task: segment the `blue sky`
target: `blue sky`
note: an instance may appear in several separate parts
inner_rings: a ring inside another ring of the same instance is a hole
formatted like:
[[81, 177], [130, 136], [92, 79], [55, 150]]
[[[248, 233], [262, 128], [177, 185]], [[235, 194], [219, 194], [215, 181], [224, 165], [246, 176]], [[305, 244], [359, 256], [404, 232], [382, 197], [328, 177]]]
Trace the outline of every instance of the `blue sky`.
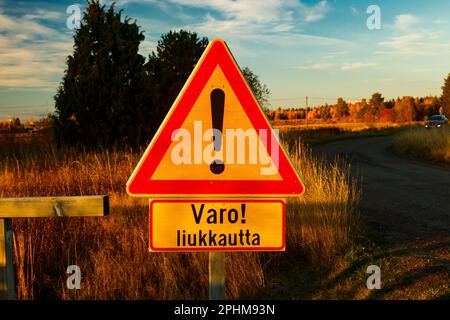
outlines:
[[[267, 0], [263, 1], [245, 0], [140, 0], [116, 0], [117, 7], [124, 10], [124, 14], [136, 20], [147, 37], [141, 46], [141, 52], [145, 57], [154, 49], [161, 34], [173, 29], [189, 29], [209, 38], [221, 37], [227, 42], [240, 66], [249, 66], [272, 91], [271, 107], [304, 107], [304, 97], [309, 96], [310, 104], [315, 105], [334, 101], [341, 96], [348, 100], [358, 100], [380, 90], [385, 97], [440, 95], [444, 78], [450, 71], [450, 0], [421, 1], [417, 0], [376, 1], [354, 0]], [[69, 15], [65, 12], [75, 1], [22, 1], [0, 0], [0, 119], [16, 115], [24, 117], [37, 116], [53, 111], [53, 97], [64, 72], [66, 56], [72, 53], [73, 31], [65, 26]], [[370, 15], [366, 11], [369, 5], [378, 5], [381, 13], [381, 29], [369, 30], [366, 22]], [[85, 2], [79, 0], [80, 7], [85, 9]], [[104, 0], [108, 6], [112, 1]]]

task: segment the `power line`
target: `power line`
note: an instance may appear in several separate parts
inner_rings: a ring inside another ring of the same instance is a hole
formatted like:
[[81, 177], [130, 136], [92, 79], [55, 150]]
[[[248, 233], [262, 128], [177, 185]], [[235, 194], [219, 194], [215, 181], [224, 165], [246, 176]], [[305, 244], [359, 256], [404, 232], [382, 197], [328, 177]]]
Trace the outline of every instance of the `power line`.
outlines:
[[[309, 99], [322, 100], [337, 100], [338, 98], [342, 98], [345, 100], [358, 100], [362, 99], [361, 97], [357, 98], [353, 97], [314, 97], [308, 96]], [[272, 101], [294, 100], [303, 100], [307, 97], [305, 96], [301, 96], [303, 97], [282, 98], [278, 98], [270, 99]]]

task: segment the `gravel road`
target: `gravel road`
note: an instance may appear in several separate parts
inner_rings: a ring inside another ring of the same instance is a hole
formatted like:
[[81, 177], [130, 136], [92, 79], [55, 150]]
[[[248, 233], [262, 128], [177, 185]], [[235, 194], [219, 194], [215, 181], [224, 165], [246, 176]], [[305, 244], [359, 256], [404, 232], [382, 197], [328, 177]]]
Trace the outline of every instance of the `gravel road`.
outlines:
[[427, 240], [450, 237], [450, 167], [439, 166], [420, 161], [410, 160], [396, 156], [391, 150], [393, 142], [393, 137], [378, 137], [371, 138], [337, 141], [318, 146], [313, 149], [316, 155], [325, 157], [331, 161], [337, 156], [350, 162], [352, 167], [352, 175], [357, 178], [358, 182], [362, 187], [361, 201], [360, 205], [362, 218], [367, 224], [371, 232], [391, 244], [398, 244], [418, 240]]

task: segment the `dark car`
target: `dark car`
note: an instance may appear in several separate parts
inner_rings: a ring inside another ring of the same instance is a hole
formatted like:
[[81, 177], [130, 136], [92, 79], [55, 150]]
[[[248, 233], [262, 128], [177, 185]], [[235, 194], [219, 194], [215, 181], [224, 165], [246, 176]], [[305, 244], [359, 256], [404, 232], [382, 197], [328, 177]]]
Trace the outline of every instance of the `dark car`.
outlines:
[[448, 124], [448, 119], [443, 115], [432, 115], [425, 123], [425, 127], [428, 128], [440, 128], [446, 124], [447, 122]]

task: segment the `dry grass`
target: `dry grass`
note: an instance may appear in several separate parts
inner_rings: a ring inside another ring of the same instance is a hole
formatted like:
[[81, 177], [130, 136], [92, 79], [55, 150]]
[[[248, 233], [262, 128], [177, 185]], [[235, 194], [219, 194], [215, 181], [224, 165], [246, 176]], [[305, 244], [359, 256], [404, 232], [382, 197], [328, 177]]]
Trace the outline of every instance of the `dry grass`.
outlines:
[[422, 127], [416, 127], [402, 132], [396, 137], [394, 145], [395, 149], [398, 153], [417, 158], [425, 159], [439, 162], [450, 163], [450, 127], [448, 126], [438, 129], [426, 129]]
[[345, 139], [345, 140], [392, 135], [402, 131], [406, 128], [412, 126], [413, 124], [378, 123], [370, 125], [354, 123], [350, 125], [344, 124], [324, 124], [307, 126], [279, 126], [280, 136], [286, 141], [290, 143], [300, 140], [303, 143], [309, 146]]
[[[0, 145], [0, 197], [9, 197], [109, 194], [111, 198], [111, 216], [102, 218], [64, 218], [14, 219], [14, 232], [17, 293], [19, 299], [177, 299], [207, 298], [207, 253], [147, 253], [148, 231], [148, 204], [146, 200], [132, 199], [125, 194], [124, 185], [143, 151], [104, 151], [96, 153], [71, 149], [57, 150], [51, 143], [35, 142], [20, 143], [3, 141]], [[303, 176], [307, 191], [302, 198], [290, 200], [287, 207], [287, 251], [283, 253], [227, 253], [227, 298], [255, 297], [265, 290], [267, 272], [275, 272], [281, 263], [288, 261], [296, 264], [300, 260], [308, 265], [332, 265], [335, 257], [345, 252], [352, 243], [357, 231], [357, 193], [354, 182], [350, 181], [348, 171], [342, 171], [336, 166], [328, 166], [314, 159], [308, 150], [295, 141], [290, 141], [290, 153]], [[77, 264], [82, 270], [82, 290], [67, 290], [65, 269], [72, 264]]]
[[381, 122], [368, 123], [362, 122], [341, 122], [329, 123], [321, 121], [311, 121], [307, 124], [305, 124], [304, 120], [276, 120], [272, 121], [272, 125], [276, 128], [282, 131], [295, 129], [296, 130], [306, 130], [329, 129], [338, 129], [342, 131], [354, 132], [363, 131], [371, 129], [377, 129], [396, 128], [401, 127], [407, 125], [412, 125], [415, 123], [403, 123]]

